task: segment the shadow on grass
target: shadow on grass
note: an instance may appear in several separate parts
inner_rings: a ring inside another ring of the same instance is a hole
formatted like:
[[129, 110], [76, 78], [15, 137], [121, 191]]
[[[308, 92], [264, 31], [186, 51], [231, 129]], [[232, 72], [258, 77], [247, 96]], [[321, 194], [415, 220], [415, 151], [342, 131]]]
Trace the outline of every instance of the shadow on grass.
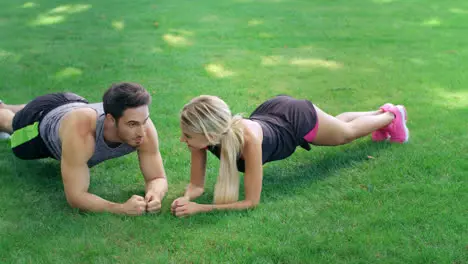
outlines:
[[22, 160], [18, 159], [11, 153], [13, 159], [12, 164], [12, 174], [13, 180], [20, 182], [22, 184], [29, 185], [38, 186], [45, 191], [55, 191], [63, 188], [60, 173], [60, 162], [51, 159], [35, 160]]
[[[302, 158], [295, 163], [290, 166], [272, 166], [265, 169], [264, 174], [262, 199], [268, 201], [281, 199], [285, 195], [289, 196], [297, 193], [302, 188], [306, 188], [317, 181], [333, 175], [342, 169], [349, 168], [355, 164], [359, 164], [371, 161], [370, 156], [376, 156], [378, 152], [391, 146], [389, 143], [376, 143], [369, 140], [364, 142], [357, 142], [346, 146], [336, 147], [336, 151], [326, 151], [322, 157], [315, 156], [308, 159]], [[313, 146], [311, 152], [306, 154], [314, 155], [314, 148]]]
[[[300, 157], [278, 162], [271, 166], [265, 166], [262, 195], [262, 201], [276, 201], [282, 199], [286, 196], [294, 196], [317, 181], [333, 175], [343, 169], [349, 168], [356, 164], [360, 164], [371, 161], [368, 156], [378, 156], [378, 152], [391, 146], [387, 143], [377, 144], [369, 140], [358, 142], [324, 151], [316, 150], [323, 147], [312, 147], [311, 152], [296, 154]], [[63, 194], [63, 186], [60, 175], [60, 163], [51, 159], [30, 161], [17, 160], [11, 153], [12, 164], [11, 173], [7, 173], [7, 177], [3, 179], [4, 183], [11, 182], [13, 186], [18, 186], [23, 189], [35, 189], [44, 194], [42, 199], [56, 199]], [[197, 217], [182, 225], [204, 225], [219, 222], [221, 218], [228, 217], [233, 214], [241, 216], [250, 214], [250, 210], [245, 211], [235, 211], [229, 212], [225, 211], [209, 213], [205, 216]], [[131, 186], [120, 191], [118, 196], [130, 198], [133, 194], [144, 196], [144, 190], [135, 186]], [[213, 200], [213, 190], [207, 190], [202, 196], [194, 201], [198, 203], [211, 204]], [[161, 213], [156, 215], [170, 217], [170, 207], [172, 200], [167, 197], [163, 201]], [[243, 195], [243, 186], [241, 186], [241, 198]], [[59, 201], [49, 201], [58, 205]]]
[[[357, 142], [325, 151], [314, 151], [317, 147], [312, 147], [311, 151], [307, 153], [302, 153], [306, 156], [310, 155], [310, 160], [303, 155], [299, 158], [283, 161], [275, 162], [275, 165], [264, 168], [264, 173], [262, 193], [262, 202], [272, 202], [280, 200], [287, 196], [294, 196], [301, 192], [301, 190], [308, 188], [316, 181], [321, 180], [333, 175], [339, 171], [360, 164], [367, 162], [372, 162], [372, 157], [377, 157], [379, 152], [392, 146], [390, 143], [376, 143], [369, 140]], [[235, 215], [239, 217], [243, 217], [250, 214], [253, 210], [246, 210], [242, 211], [219, 211], [210, 213], [205, 216], [202, 215], [191, 218], [190, 223], [192, 224], [203, 225], [217, 223], [223, 218]], [[196, 203], [202, 203], [211, 204], [213, 200], [213, 190], [207, 190], [202, 196], [195, 200]], [[240, 199], [245, 196], [243, 182], [240, 187]]]

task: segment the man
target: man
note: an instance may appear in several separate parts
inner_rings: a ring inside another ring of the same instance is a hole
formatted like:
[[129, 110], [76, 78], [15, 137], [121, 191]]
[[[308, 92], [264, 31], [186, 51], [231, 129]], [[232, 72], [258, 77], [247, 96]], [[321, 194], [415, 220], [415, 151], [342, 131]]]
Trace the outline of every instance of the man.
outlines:
[[[95, 212], [107, 212], [130, 215], [139, 215], [148, 212], [158, 211], [161, 206], [161, 202], [167, 191], [167, 183], [161, 156], [159, 151], [157, 131], [149, 116], [149, 106], [151, 102], [151, 96], [141, 85], [134, 83], [121, 83], [113, 85], [105, 92], [102, 103], [88, 104], [87, 100], [73, 93], [62, 93], [50, 94], [38, 97], [25, 105], [7, 105], [0, 101], [0, 132], [5, 132], [11, 134], [11, 146], [14, 153], [20, 159], [37, 159], [50, 157], [60, 160], [63, 183], [67, 201], [72, 207]], [[88, 192], [90, 180], [89, 168], [103, 161], [125, 155], [136, 150], [138, 154], [139, 164], [146, 183], [145, 197], [134, 195], [127, 201], [122, 204], [111, 202]]]

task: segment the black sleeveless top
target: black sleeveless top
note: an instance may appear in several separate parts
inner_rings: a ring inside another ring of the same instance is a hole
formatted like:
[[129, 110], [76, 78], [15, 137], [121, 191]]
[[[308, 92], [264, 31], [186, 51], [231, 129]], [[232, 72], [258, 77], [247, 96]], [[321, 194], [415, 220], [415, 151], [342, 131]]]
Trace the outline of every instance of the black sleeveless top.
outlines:
[[[271, 99], [263, 103], [252, 113], [248, 119], [258, 123], [262, 128], [263, 133], [262, 150], [262, 164], [273, 161], [287, 158], [295, 152], [297, 145], [309, 151], [310, 149], [309, 143], [303, 137], [316, 126], [317, 120], [315, 108], [311, 102], [307, 100], [299, 100], [285, 95], [281, 95]], [[209, 146], [207, 149], [220, 159], [221, 145]], [[237, 167], [240, 172], [245, 172], [245, 161], [239, 157], [237, 161]]]

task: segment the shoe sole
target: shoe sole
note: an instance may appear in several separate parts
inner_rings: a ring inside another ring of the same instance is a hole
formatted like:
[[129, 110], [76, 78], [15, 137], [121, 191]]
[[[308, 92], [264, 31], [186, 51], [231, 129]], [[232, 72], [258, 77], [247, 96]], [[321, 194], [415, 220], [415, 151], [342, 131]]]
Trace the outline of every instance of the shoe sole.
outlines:
[[404, 106], [398, 105], [397, 107], [400, 112], [402, 116], [403, 124], [405, 131], [405, 137], [403, 142], [402, 142], [398, 140], [393, 140], [399, 142], [404, 143], [408, 142], [409, 138], [409, 130], [406, 124], [407, 122], [407, 114], [406, 110]]
[[406, 109], [403, 105], [397, 105], [397, 109], [398, 108], [402, 107], [404, 110], [404, 115], [406, 122], [408, 119], [408, 117]]
[[0, 140], [6, 140], [10, 139], [10, 134], [9, 134], [5, 132], [0, 132]]

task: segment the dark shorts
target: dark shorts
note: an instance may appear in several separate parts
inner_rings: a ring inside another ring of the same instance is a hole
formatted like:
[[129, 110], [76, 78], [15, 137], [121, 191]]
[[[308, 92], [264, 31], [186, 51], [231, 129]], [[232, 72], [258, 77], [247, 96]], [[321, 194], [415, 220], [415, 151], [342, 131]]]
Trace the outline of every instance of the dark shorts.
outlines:
[[[266, 101], [256, 108], [248, 119], [255, 121], [261, 125], [263, 134], [262, 149], [262, 164], [273, 161], [285, 159], [294, 153], [297, 147], [299, 146], [307, 150], [311, 150], [308, 140], [316, 133], [318, 125], [317, 113], [314, 106], [311, 101], [298, 99], [285, 95], [280, 95]], [[221, 154], [221, 145], [210, 146], [206, 148], [220, 159]], [[240, 172], [245, 172], [245, 161], [238, 157], [237, 163], [237, 167]]]
[[294, 143], [290, 143], [297, 146], [301, 146], [307, 149], [310, 149], [306, 143], [311, 142], [315, 136], [318, 126], [317, 114], [314, 106], [311, 101], [298, 99], [285, 95], [279, 95], [265, 102], [255, 109], [250, 118], [261, 117], [268, 117], [270, 116], [275, 117], [273, 123], [282, 128], [288, 128], [288, 134], [292, 134]]
[[37, 97], [30, 102], [20, 111], [15, 114], [12, 125], [14, 131], [11, 137], [11, 147], [13, 152], [18, 158], [27, 160], [45, 158], [52, 156], [42, 139], [39, 130], [39, 125], [43, 118], [52, 110], [62, 105], [77, 102], [89, 103], [86, 99], [78, 95], [71, 93], [55, 93]]

